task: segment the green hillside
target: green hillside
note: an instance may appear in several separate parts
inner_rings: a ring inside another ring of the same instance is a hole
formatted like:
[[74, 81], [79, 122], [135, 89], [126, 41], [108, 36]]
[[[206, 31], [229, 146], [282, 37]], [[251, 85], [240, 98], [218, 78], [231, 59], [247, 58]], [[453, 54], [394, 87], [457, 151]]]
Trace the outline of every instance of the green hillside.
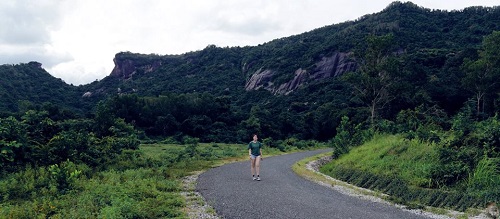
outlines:
[[[500, 202], [499, 186], [500, 132], [500, 7], [472, 7], [455, 11], [430, 10], [411, 3], [394, 2], [380, 12], [364, 16], [352, 21], [326, 26], [301, 34], [278, 39], [255, 46], [225, 48], [209, 45], [202, 50], [175, 55], [139, 54], [131, 52], [118, 52], [114, 59], [115, 67], [108, 77], [86, 85], [73, 86], [53, 77], [36, 62], [12, 65], [0, 65], [0, 200], [0, 217], [90, 217], [111, 217], [116, 215], [133, 218], [182, 217], [185, 204], [179, 197], [181, 177], [190, 171], [205, 168], [224, 157], [238, 157], [238, 146], [222, 147], [218, 143], [245, 144], [255, 132], [265, 145], [275, 153], [318, 147], [326, 144], [334, 149], [335, 162], [324, 167], [324, 171], [340, 179], [391, 194], [391, 198], [399, 202], [416, 206], [430, 205], [463, 211], [469, 208], [482, 208], [487, 202]], [[145, 187], [131, 191], [144, 183], [156, 186], [152, 193]], [[129, 206], [159, 206], [151, 209], [134, 209]], [[79, 203], [91, 209], [84, 211], [75, 208]], [[134, 179], [131, 185], [124, 183], [135, 175], [144, 177]], [[180, 144], [173, 150], [164, 144]], [[199, 142], [213, 143], [198, 147]], [[134, 194], [134, 199], [122, 194]]]
[[0, 106], [0, 112], [13, 112], [22, 111], [34, 104], [50, 103], [54, 105], [66, 106], [75, 110], [79, 108], [81, 105], [74, 101], [77, 94], [75, 89], [61, 80], [53, 77], [43, 69], [41, 63], [31, 62], [26, 64], [8, 65], [4, 65], [0, 66], [0, 78], [3, 78], [0, 82], [0, 91], [2, 95], [2, 100]]

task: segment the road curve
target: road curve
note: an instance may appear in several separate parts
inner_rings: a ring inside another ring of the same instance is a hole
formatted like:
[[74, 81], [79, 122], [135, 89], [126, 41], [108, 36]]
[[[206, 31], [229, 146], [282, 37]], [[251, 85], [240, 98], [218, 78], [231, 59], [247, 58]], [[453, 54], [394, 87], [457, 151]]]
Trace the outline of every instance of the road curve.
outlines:
[[262, 181], [252, 181], [249, 161], [233, 163], [211, 169], [200, 175], [198, 179], [196, 189], [216, 211], [222, 218], [255, 218], [318, 219], [322, 218], [335, 219], [359, 218], [368, 219], [395, 218], [400, 219], [427, 218], [389, 205], [360, 199], [342, 194], [336, 191], [299, 177], [292, 171], [291, 166], [296, 162], [304, 158], [328, 151], [324, 150], [309, 151], [273, 157], [265, 158], [261, 163], [261, 174]]

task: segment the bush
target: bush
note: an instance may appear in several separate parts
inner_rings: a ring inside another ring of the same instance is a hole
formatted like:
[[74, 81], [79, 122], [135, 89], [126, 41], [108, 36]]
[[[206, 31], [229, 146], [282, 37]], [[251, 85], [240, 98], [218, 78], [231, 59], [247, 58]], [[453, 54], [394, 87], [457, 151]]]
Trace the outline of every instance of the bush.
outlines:
[[82, 171], [77, 169], [77, 167], [72, 161], [67, 161], [60, 164], [55, 164], [48, 167], [48, 171], [50, 172], [51, 185], [55, 186], [59, 193], [63, 194], [70, 190], [74, 188], [76, 182], [82, 173]]
[[198, 148], [199, 140], [198, 138], [194, 138], [187, 136], [186, 135], [183, 139], [183, 144], [186, 145], [184, 149], [178, 156], [176, 160], [179, 161], [188, 159], [192, 159], [198, 156], [199, 156], [199, 150]]
[[336, 136], [333, 138], [330, 144], [332, 146], [333, 150], [333, 158], [337, 158], [344, 154], [348, 152], [353, 145], [353, 132], [354, 132], [349, 124], [349, 119], [347, 116], [343, 116], [340, 125], [336, 128], [337, 132]]
[[42, 188], [46, 191], [49, 189], [50, 175], [44, 168], [34, 169], [28, 166], [25, 170], [15, 173], [11, 174], [5, 178], [0, 181], [0, 196], [2, 201], [23, 200], [30, 199], [35, 197], [40, 194]]
[[[459, 113], [454, 119], [453, 126], [446, 139], [441, 142], [441, 146], [438, 151], [440, 163], [432, 170], [432, 177], [434, 180], [434, 186], [460, 186], [462, 182], [467, 183], [467, 179], [470, 175], [479, 174], [481, 172], [475, 172], [478, 167], [484, 168], [485, 166], [481, 162], [485, 157], [494, 159], [499, 158], [500, 144], [500, 121], [497, 116], [488, 119], [480, 122], [471, 122], [470, 116], [465, 113]], [[495, 182], [500, 185], [500, 180]], [[471, 180], [478, 182], [478, 179]], [[469, 180], [469, 183], [475, 184]]]
[[438, 142], [440, 139], [440, 134], [444, 131], [443, 127], [447, 125], [446, 119], [447, 117], [446, 113], [441, 109], [436, 106], [429, 107], [425, 106], [419, 106], [414, 109], [402, 110], [397, 116], [396, 120], [397, 132], [404, 133], [406, 138], [410, 140], [416, 138], [425, 141], [434, 142]]

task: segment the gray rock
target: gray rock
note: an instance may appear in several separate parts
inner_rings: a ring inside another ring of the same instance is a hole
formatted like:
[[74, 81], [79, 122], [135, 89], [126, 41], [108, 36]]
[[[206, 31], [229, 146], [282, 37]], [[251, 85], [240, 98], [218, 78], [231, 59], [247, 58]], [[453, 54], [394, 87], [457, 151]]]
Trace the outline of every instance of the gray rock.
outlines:
[[275, 73], [272, 69], [260, 69], [255, 72], [252, 75], [245, 85], [245, 90], [249, 91], [252, 90], [265, 89], [275, 94], [282, 94], [286, 95], [296, 90], [303, 85], [307, 83], [327, 79], [333, 77], [337, 77], [347, 72], [352, 72], [357, 70], [357, 63], [349, 57], [350, 53], [335, 52], [331, 57], [323, 57], [320, 61], [315, 64], [315, 69], [309, 72], [301, 68], [296, 69], [294, 78], [289, 81], [279, 85], [275, 85], [272, 80]]

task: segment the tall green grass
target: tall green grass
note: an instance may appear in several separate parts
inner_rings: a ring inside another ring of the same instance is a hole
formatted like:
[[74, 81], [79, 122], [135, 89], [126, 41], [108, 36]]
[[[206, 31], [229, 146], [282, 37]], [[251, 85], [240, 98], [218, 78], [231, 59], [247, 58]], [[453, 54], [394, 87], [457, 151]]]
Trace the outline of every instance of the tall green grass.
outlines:
[[472, 189], [476, 189], [487, 188], [491, 189], [500, 186], [497, 182], [499, 182], [500, 176], [500, 171], [499, 166], [500, 160], [498, 159], [484, 157], [478, 164], [474, 172], [469, 179], [468, 183], [468, 187]]
[[415, 140], [407, 140], [398, 135], [379, 135], [374, 136], [372, 140], [358, 147], [352, 149], [349, 153], [342, 156], [324, 167], [326, 169], [336, 166], [343, 166], [369, 172], [375, 174], [386, 176], [395, 176], [404, 180], [411, 185], [418, 186], [427, 186], [430, 182], [430, 171], [432, 166], [438, 164], [437, 154], [435, 145]]

